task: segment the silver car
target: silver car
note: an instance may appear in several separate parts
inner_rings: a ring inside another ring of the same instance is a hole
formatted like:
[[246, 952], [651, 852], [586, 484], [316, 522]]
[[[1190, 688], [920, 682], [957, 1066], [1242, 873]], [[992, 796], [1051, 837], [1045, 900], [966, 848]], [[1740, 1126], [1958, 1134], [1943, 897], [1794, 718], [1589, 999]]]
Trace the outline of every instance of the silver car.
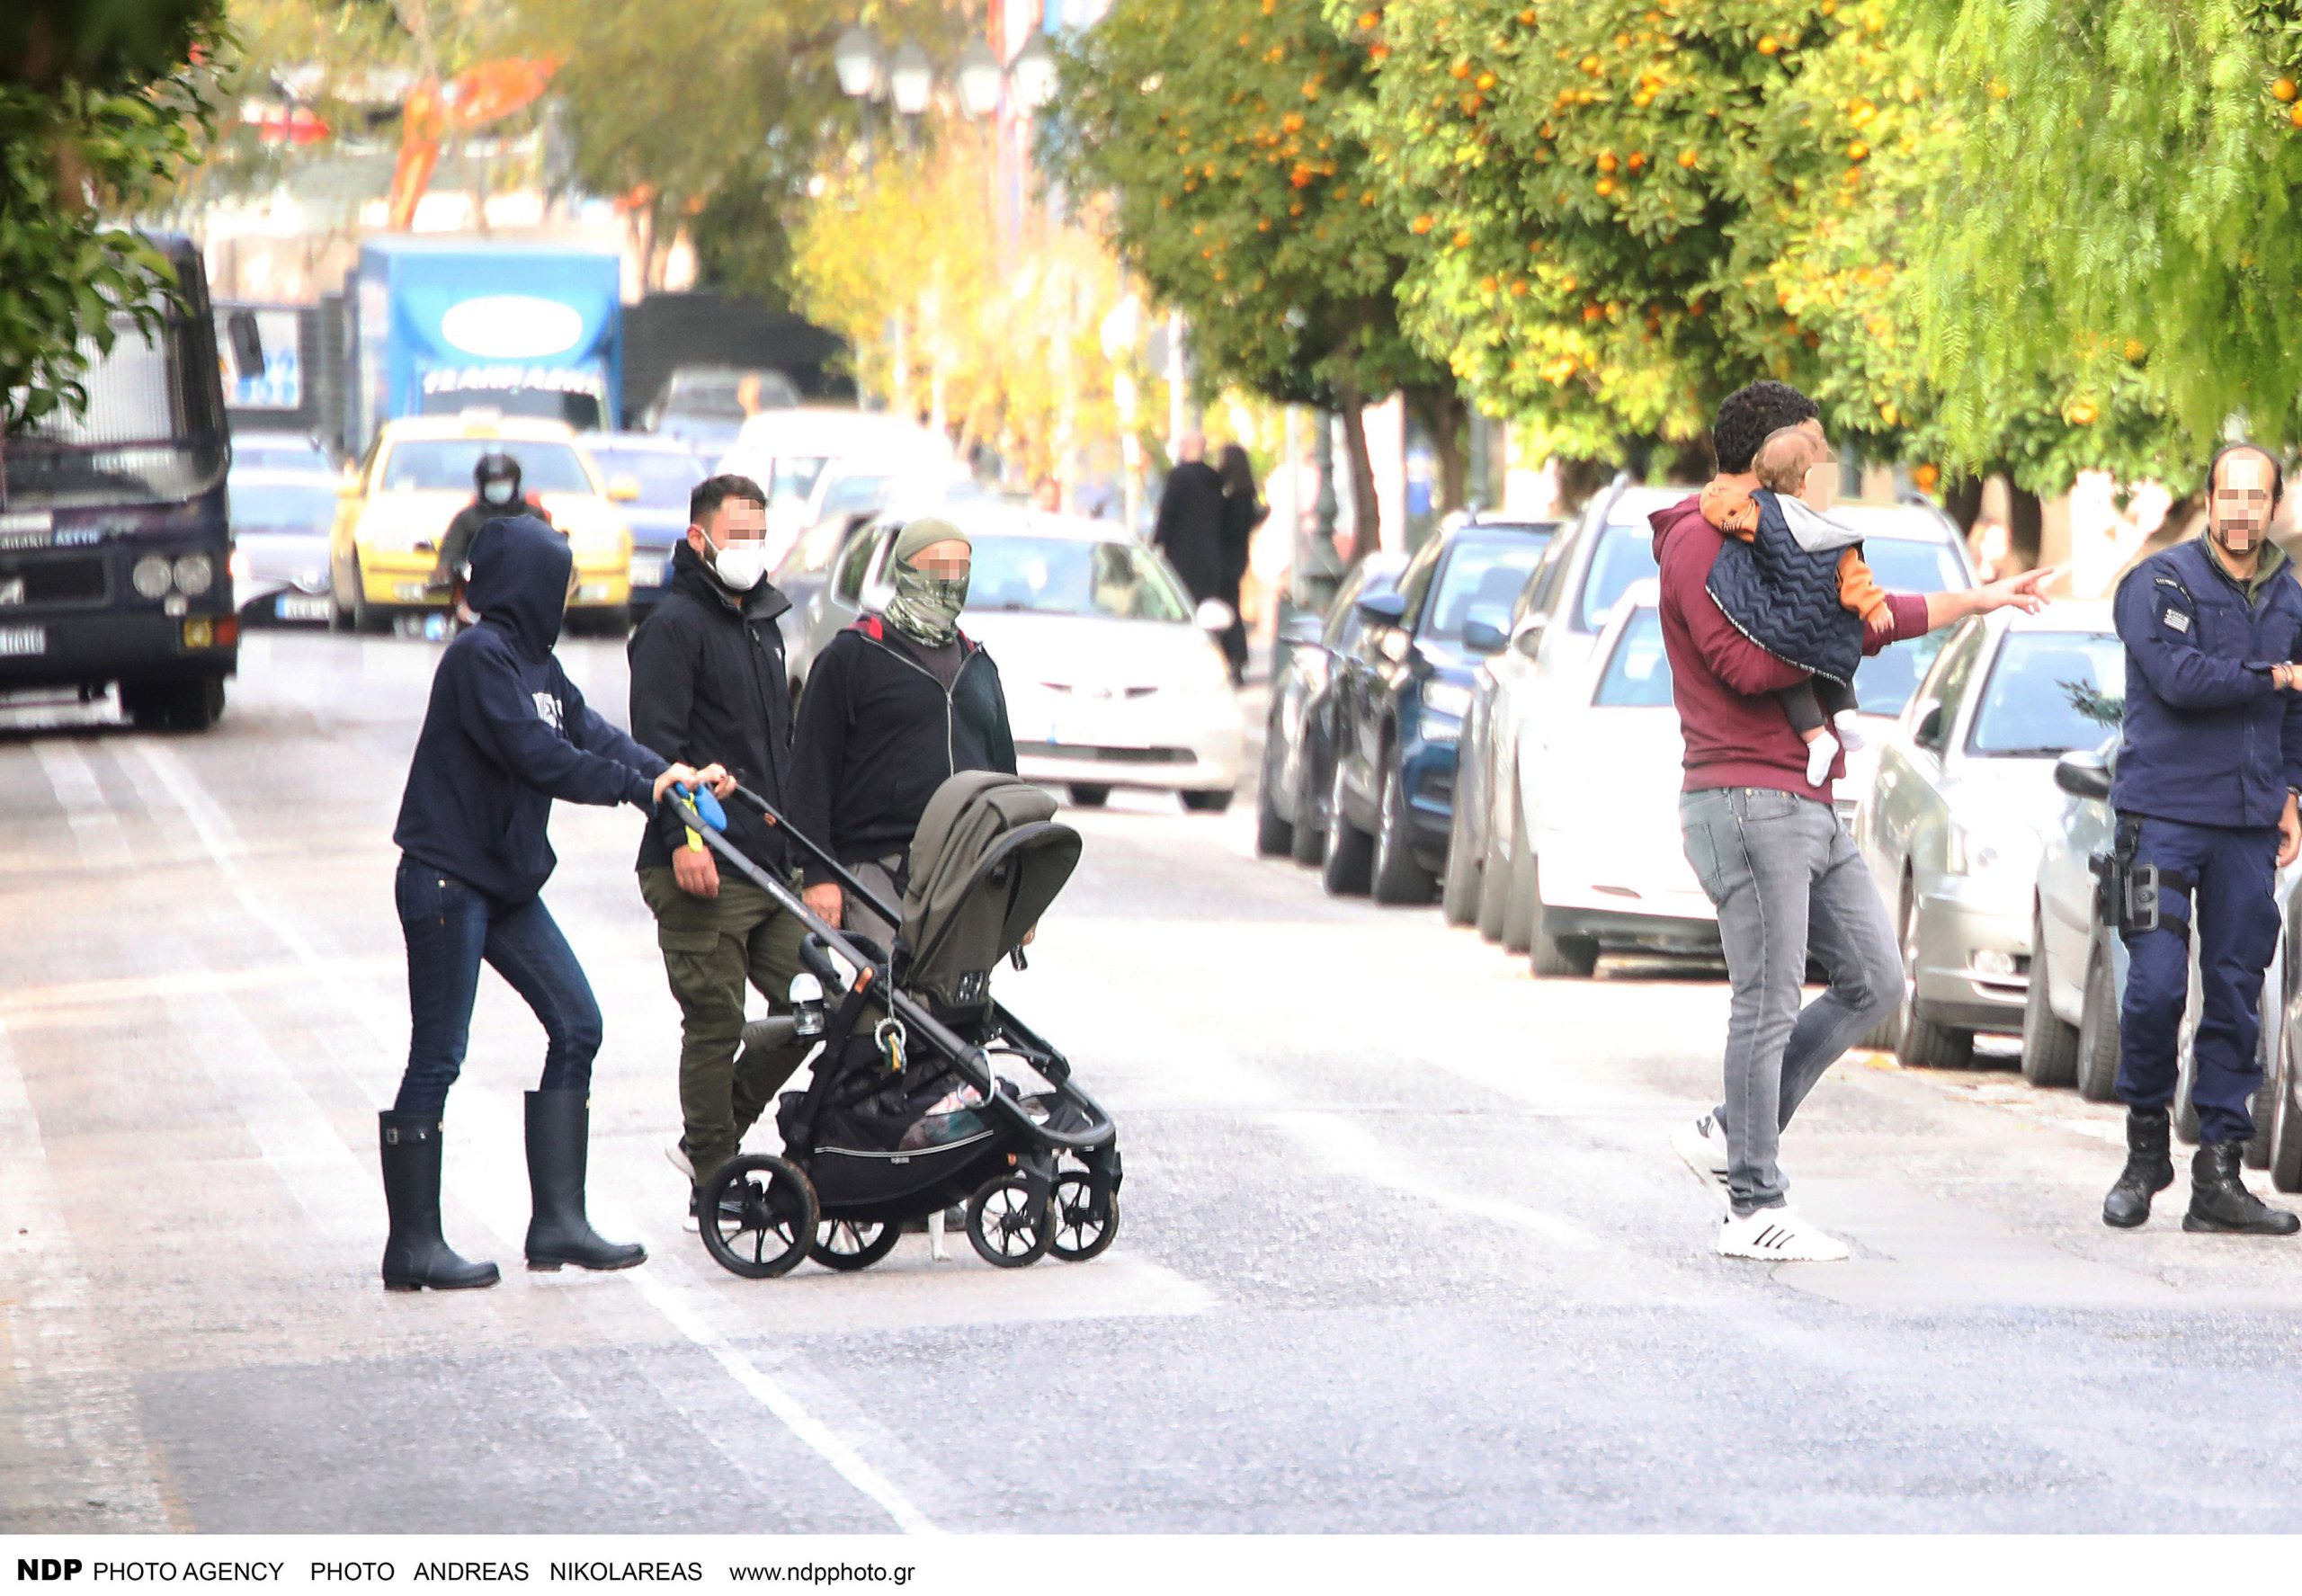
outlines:
[[227, 485], [233, 541], [232, 575], [234, 599], [244, 620], [326, 625], [332, 613], [329, 593], [329, 537], [338, 510], [338, 477], [300, 465], [291, 468], [241, 465], [236, 457]]
[[2104, 602], [2065, 602], [2032, 617], [2008, 609], [1966, 621], [1949, 638], [1878, 757], [1875, 780], [1856, 807], [1853, 832], [1882, 893], [1896, 913], [1905, 971], [1904, 999], [1877, 1039], [1909, 1064], [1940, 1065], [1964, 1062], [1976, 1032], [2019, 1030], [2027, 995], [2042, 834], [2057, 820], [2061, 800], [2053, 779], [2056, 762], [2074, 749], [2096, 746], [2117, 718], [2124, 695], [2125, 656]]

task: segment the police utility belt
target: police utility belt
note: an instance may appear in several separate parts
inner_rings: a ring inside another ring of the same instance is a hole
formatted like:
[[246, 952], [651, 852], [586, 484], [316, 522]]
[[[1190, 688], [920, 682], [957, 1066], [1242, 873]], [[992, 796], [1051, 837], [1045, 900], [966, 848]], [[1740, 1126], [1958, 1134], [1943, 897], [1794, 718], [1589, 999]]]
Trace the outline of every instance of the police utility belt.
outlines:
[[2095, 854], [2091, 860], [2098, 881], [2100, 918], [2128, 936], [2165, 928], [2188, 939], [2190, 932], [2189, 905], [2194, 880], [2185, 873], [2150, 864], [2136, 864], [2134, 858], [2142, 823], [2140, 816], [2120, 816], [2111, 851]]

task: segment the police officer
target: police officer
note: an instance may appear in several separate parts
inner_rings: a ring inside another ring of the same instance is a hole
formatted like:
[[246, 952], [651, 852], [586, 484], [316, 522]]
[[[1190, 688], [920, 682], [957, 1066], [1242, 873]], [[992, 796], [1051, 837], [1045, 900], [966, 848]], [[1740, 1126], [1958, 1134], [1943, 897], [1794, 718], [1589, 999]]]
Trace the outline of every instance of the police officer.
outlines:
[[2203, 1003], [2195, 1039], [2193, 1096], [2200, 1127], [2185, 1230], [2285, 1235], [2302, 1228], [2295, 1215], [2263, 1205], [2241, 1182], [2241, 1151], [2254, 1132], [2248, 1102], [2262, 1083], [2257, 1056], [2260, 993], [2282, 920], [2272, 893], [2275, 871], [2302, 851], [2297, 802], [2302, 768], [2302, 587], [2267, 531], [2284, 487], [2279, 463], [2258, 446], [2235, 443], [2217, 453], [2208, 472], [2208, 524], [2203, 535], [2145, 559], [2119, 585], [2114, 617], [2128, 661], [2122, 735], [2111, 798], [2119, 825], [2109, 894], [2131, 963], [2123, 1004], [2119, 1096], [2128, 1104], [2128, 1161], [2103, 1203], [2105, 1223], [2128, 1228], [2146, 1221], [2154, 1195], [2173, 1184], [2168, 1107], [2176, 1091], [2178, 1036], [2187, 1000], [2190, 940], [2197, 939]]

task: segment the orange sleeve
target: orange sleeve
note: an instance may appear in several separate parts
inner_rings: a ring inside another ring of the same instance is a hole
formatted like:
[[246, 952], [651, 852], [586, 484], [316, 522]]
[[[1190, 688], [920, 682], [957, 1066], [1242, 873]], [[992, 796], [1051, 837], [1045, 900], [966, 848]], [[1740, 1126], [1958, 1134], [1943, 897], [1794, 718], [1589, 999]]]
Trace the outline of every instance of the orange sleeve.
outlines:
[[1842, 606], [1861, 616], [1869, 630], [1883, 633], [1892, 629], [1893, 621], [1885, 590], [1878, 584], [1857, 548], [1851, 547], [1844, 550], [1838, 566]]

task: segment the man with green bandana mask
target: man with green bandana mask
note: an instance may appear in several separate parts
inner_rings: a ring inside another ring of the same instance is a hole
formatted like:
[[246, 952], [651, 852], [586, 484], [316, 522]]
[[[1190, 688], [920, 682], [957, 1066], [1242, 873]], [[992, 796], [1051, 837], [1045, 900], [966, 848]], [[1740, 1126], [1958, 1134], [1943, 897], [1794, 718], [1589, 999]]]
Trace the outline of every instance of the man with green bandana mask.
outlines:
[[[790, 820], [882, 896], [895, 899], [907, 878], [908, 847], [930, 797], [950, 775], [970, 769], [1015, 772], [1015, 756], [1002, 684], [992, 658], [959, 629], [971, 567], [971, 542], [964, 530], [941, 518], [923, 518], [907, 523], [895, 537], [889, 569], [893, 592], [882, 615], [865, 617], [834, 638], [810, 670], [796, 732]], [[808, 866], [804, 896], [817, 915], [886, 942], [895, 929], [850, 902], [819, 865]]]

